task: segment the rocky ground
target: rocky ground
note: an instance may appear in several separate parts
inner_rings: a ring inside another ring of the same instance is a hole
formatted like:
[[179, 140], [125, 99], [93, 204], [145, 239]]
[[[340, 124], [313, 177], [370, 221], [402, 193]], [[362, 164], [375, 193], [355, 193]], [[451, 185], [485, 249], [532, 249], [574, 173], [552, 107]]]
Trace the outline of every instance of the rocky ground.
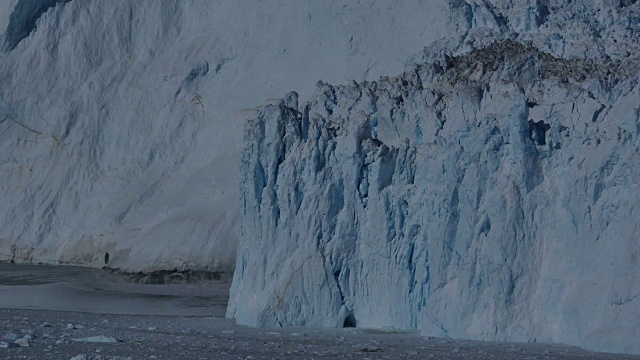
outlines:
[[368, 330], [359, 328], [339, 329], [283, 328], [262, 329], [239, 326], [224, 316], [229, 285], [228, 280], [156, 285], [126, 282], [132, 278], [106, 271], [67, 267], [0, 265], [0, 359], [72, 359], [76, 360], [159, 359], [400, 359], [640, 359], [640, 356], [594, 353], [562, 345], [476, 342], [422, 337], [417, 332]]
[[4, 343], [12, 347], [0, 349], [0, 358], [9, 359], [248, 359], [340, 359], [344, 358], [365, 359], [640, 359], [635, 356], [592, 353], [561, 345], [474, 342], [422, 337], [412, 332], [374, 331], [359, 329], [317, 329], [299, 328], [257, 329], [238, 326], [227, 319], [212, 317], [106, 315], [53, 311], [10, 310], [0, 310], [0, 327]]

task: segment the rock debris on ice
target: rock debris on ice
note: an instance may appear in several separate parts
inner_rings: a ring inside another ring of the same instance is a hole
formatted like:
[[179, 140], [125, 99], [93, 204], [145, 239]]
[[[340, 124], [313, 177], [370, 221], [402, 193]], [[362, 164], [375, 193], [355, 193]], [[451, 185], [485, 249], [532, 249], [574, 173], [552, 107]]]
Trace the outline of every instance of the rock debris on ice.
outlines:
[[89, 355], [81, 354], [73, 357], [68, 360], [130, 360], [134, 359], [131, 357], [111, 356], [93, 355]]

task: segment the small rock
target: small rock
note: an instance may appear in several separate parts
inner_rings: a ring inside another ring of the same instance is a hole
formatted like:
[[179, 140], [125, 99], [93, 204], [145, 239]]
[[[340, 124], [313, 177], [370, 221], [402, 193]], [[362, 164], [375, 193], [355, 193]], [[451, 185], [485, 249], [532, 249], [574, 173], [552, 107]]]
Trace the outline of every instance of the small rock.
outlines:
[[14, 333], [7, 333], [6, 335], [5, 333], [4, 339], [13, 341], [17, 339], [18, 339], [18, 335]]
[[18, 347], [20, 346], [16, 344], [11, 342], [0, 342], [0, 348], [13, 348]]
[[68, 360], [88, 360], [88, 357], [86, 355], [82, 354], [83, 355], [78, 355], [71, 358]]
[[51, 327], [51, 325], [47, 322], [45, 322], [41, 324], [38, 326], [45, 328]]
[[382, 352], [383, 350], [382, 348], [376, 347], [366, 347], [360, 350], [363, 352]]
[[83, 338], [71, 339], [72, 341], [77, 342], [98, 343], [118, 343], [123, 341], [112, 337], [108, 337], [103, 335], [98, 335], [100, 336], [95, 336]]
[[15, 341], [15, 344], [19, 345], [21, 347], [29, 347], [30, 345], [30, 339], [26, 338], [20, 338]]
[[152, 327], [148, 327], [148, 331], [153, 331], [157, 330], [157, 327], [153, 326]]

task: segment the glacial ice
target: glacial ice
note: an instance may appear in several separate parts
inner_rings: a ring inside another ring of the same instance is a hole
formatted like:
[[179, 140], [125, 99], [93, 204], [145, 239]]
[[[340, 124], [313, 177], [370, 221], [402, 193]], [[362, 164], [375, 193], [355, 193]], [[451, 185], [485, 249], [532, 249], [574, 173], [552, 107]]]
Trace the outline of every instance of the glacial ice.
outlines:
[[432, 47], [400, 76], [334, 86], [321, 81], [309, 101], [299, 103], [295, 92], [257, 109], [247, 125], [242, 166], [242, 233], [227, 316], [250, 326], [305, 326], [419, 329], [423, 335], [486, 340], [560, 342], [600, 351], [640, 352], [640, 276], [639, 192], [640, 188], [640, 94], [638, 58], [566, 58], [541, 50], [530, 41], [507, 40], [451, 57]]
[[318, 78], [339, 83], [350, 79], [373, 79], [385, 73], [399, 73], [408, 57], [441, 35], [441, 31], [426, 31], [434, 24], [440, 24], [443, 5], [415, 0], [358, 3], [348, 0], [324, 1], [222, 1], [179, 0], [147, 1], [8, 0], [0, 2], [0, 237], [0, 260], [71, 264], [99, 267], [106, 265], [128, 271], [150, 271], [175, 268], [233, 272], [239, 227], [239, 185], [243, 122], [252, 107], [294, 88], [302, 94], [310, 94]]
[[176, 0], [155, 1], [7, 0], [0, 4], [0, 260], [107, 266], [129, 271], [172, 269], [235, 271], [228, 314], [242, 324], [258, 326], [302, 325], [418, 329], [424, 334], [490, 340], [566, 342], [590, 349], [640, 353], [638, 254], [639, 105], [640, 3], [633, 0], [383, 0], [222, 1]]

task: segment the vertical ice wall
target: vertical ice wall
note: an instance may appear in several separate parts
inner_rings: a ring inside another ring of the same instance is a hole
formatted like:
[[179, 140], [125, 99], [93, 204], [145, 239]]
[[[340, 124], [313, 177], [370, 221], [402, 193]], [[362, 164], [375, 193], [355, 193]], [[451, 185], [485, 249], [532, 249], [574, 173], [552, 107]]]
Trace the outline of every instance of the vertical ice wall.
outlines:
[[373, 1], [184, 1], [10, 0], [0, 2], [0, 260], [64, 263], [103, 266], [106, 253], [110, 254], [108, 265], [132, 271], [181, 268], [195, 268], [231, 272], [234, 266], [239, 216], [239, 173], [244, 110], [295, 87], [300, 93], [310, 93], [317, 79], [336, 81], [373, 78], [388, 72], [400, 72], [407, 57], [443, 34], [442, 17], [444, 5], [415, 0]]
[[563, 342], [597, 350], [640, 352], [638, 317], [640, 313], [639, 211], [640, 113], [637, 58], [625, 60], [564, 59], [542, 51], [530, 44], [507, 40], [457, 56], [438, 56], [433, 48], [424, 54], [430, 61], [413, 66], [400, 76], [337, 86], [319, 83], [312, 100], [298, 104], [296, 93], [258, 109], [246, 127], [242, 171], [243, 215], [241, 240], [228, 314], [240, 323], [256, 326], [283, 326], [290, 325], [416, 328], [429, 335], [491, 340]]

